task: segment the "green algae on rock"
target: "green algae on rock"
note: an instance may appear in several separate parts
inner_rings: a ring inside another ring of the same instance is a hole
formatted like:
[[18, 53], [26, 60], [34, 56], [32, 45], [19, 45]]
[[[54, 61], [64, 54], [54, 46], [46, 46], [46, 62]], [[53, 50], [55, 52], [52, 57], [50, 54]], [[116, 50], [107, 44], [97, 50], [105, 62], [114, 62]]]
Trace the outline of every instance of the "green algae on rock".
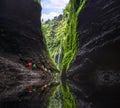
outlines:
[[76, 3], [76, 0], [70, 0], [68, 4], [64, 10], [63, 15], [59, 15], [58, 17], [54, 17], [54, 19], [52, 20], [47, 20], [45, 23], [43, 20], [42, 24], [43, 32], [46, 44], [46, 46], [48, 50], [50, 57], [56, 66], [60, 71], [65, 70], [67, 71], [68, 70], [73, 59], [74, 59], [79, 47], [78, 38], [77, 27], [78, 15], [85, 5], [86, 1], [87, 0], [80, 0], [79, 4]]

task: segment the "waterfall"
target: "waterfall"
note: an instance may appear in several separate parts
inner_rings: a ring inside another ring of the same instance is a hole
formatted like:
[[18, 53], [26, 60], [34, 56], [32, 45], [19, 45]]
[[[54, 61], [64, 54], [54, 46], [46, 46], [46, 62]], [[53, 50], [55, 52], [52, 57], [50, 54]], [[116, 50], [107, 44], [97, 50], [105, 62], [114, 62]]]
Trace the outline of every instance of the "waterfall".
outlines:
[[57, 62], [59, 71], [61, 69], [61, 65], [62, 53], [62, 48], [59, 49], [58, 57]]

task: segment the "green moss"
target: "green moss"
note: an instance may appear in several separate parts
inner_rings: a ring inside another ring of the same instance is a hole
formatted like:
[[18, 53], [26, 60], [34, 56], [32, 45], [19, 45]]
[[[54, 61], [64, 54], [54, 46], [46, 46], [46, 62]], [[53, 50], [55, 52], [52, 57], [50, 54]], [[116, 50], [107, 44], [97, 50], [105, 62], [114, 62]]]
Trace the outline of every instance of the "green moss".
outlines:
[[61, 87], [62, 92], [63, 96], [62, 94], [63, 98], [63, 108], [76, 108], [76, 102], [74, 96], [71, 94], [70, 89], [67, 83], [66, 84], [66, 85]]
[[78, 20], [78, 16], [80, 12], [83, 8], [86, 2], [86, 0], [80, 0], [80, 5], [78, 4], [76, 4], [76, 0], [70, 0], [69, 4], [68, 4], [64, 10], [65, 15], [66, 13], [67, 19], [66, 17], [67, 23], [67, 27], [66, 25], [65, 33], [67, 37], [67, 40], [64, 47], [64, 56], [62, 62], [62, 69], [67, 70], [69, 69], [71, 62], [74, 58], [78, 50], [79, 46], [78, 39], [77, 28]]
[[[64, 51], [62, 50], [63, 48], [62, 49], [63, 44], [63, 40], [65, 40], [64, 35], [65, 37], [64, 32], [67, 22], [66, 24], [65, 20], [64, 20], [60, 18], [64, 16], [61, 15], [57, 17], [56, 16], [53, 20], [49, 20], [45, 22], [42, 22], [42, 30], [44, 35], [46, 46], [48, 50], [50, 57], [54, 62], [56, 66], [58, 69], [59, 70], [61, 70], [61, 66], [62, 62], [61, 63], [62, 59], [62, 55], [61, 55], [63, 52], [61, 52], [61, 53], [59, 56], [60, 50]], [[61, 56], [60, 59], [57, 57]]]
[[42, 27], [45, 40], [46, 44], [46, 46], [48, 50], [50, 57], [56, 66], [60, 71], [65, 70], [67, 71], [69, 68], [72, 60], [74, 59], [79, 47], [78, 38], [77, 28], [78, 20], [78, 16], [81, 11], [83, 8], [86, 2], [86, 0], [80, 0], [80, 4], [76, 3], [76, 0], [70, 0], [69, 4], [68, 4], [64, 10], [64, 14], [54, 18], [53, 20], [49, 20], [45, 22], [42, 22]]
[[76, 102], [74, 97], [71, 93], [69, 87], [69, 85], [67, 83], [63, 86], [62, 84], [58, 85], [58, 86], [54, 91], [50, 97], [49, 99], [49, 103], [48, 108], [76, 108]]

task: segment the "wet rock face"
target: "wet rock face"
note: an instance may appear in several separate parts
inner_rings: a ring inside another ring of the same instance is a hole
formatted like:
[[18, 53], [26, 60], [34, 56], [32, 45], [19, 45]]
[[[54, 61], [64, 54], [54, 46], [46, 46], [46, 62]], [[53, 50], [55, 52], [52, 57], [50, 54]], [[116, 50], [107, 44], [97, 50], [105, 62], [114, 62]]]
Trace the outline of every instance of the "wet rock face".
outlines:
[[[78, 28], [79, 37], [80, 49], [77, 54], [76, 58], [73, 62], [69, 71], [69, 76], [70, 80], [72, 77], [71, 85], [73, 93], [75, 94], [78, 99], [79, 106], [82, 108], [82, 102], [80, 103], [80, 98], [76, 91], [81, 91], [82, 94], [84, 94], [84, 100], [91, 102], [90, 104], [86, 103], [86, 107], [84, 108], [108, 108], [108, 106], [112, 108], [119, 103], [118, 101], [120, 97], [120, 91], [119, 93], [120, 87], [120, 31], [120, 12], [119, 14], [120, 6], [120, 1], [118, 0], [98, 0], [94, 0], [92, 1], [88, 0], [86, 5], [79, 15]], [[75, 87], [72, 87], [72, 86], [74, 82]]]
[[[43, 52], [45, 52], [45, 47], [44, 43], [40, 26], [41, 26], [40, 19], [40, 13], [41, 9], [40, 5], [35, 2], [33, 1], [35, 0], [26, 0], [28, 1], [22, 0], [1, 0], [0, 3], [0, 101], [7, 100], [8, 98], [11, 100], [19, 100], [18, 94], [24, 92], [24, 90], [34, 85], [35, 86], [40, 86], [50, 82], [51, 78], [51, 76], [47, 73], [43, 72], [39, 69], [40, 70], [33, 70], [26, 67], [26, 64], [31, 61], [31, 62], [36, 63], [39, 67], [45, 58]], [[45, 77], [45, 78], [42, 77], [46, 76]]]
[[32, 0], [27, 1], [21, 0], [15, 1], [17, 0], [8, 1], [10, 0], [2, 0], [0, 4], [0, 25], [0, 52], [3, 53], [8, 53], [16, 55], [21, 57], [21, 58], [25, 57], [24, 58], [28, 57], [30, 60], [30, 58], [35, 61], [37, 61], [37, 59], [40, 59], [40, 55], [44, 49], [44, 46], [43, 39], [40, 27], [41, 26], [40, 19], [40, 13], [41, 9], [40, 5], [35, 2]]

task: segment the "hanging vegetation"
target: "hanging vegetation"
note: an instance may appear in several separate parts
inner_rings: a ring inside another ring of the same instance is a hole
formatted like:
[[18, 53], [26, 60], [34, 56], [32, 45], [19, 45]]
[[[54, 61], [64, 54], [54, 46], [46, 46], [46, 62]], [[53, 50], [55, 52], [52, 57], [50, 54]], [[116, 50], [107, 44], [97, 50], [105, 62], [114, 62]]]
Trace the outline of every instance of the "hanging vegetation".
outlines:
[[74, 59], [79, 47], [78, 38], [77, 29], [77, 25], [78, 15], [80, 11], [81, 11], [84, 6], [86, 2], [86, 0], [80, 0], [80, 3], [78, 4], [76, 4], [76, 0], [70, 0], [68, 4], [64, 10], [63, 15], [59, 15], [58, 17], [54, 17], [54, 19], [52, 20], [42, 21], [42, 27], [43, 33], [45, 38], [46, 46], [48, 50], [50, 57], [53, 61], [56, 66], [60, 71], [65, 70], [67, 71], [69, 69], [71, 61]]

